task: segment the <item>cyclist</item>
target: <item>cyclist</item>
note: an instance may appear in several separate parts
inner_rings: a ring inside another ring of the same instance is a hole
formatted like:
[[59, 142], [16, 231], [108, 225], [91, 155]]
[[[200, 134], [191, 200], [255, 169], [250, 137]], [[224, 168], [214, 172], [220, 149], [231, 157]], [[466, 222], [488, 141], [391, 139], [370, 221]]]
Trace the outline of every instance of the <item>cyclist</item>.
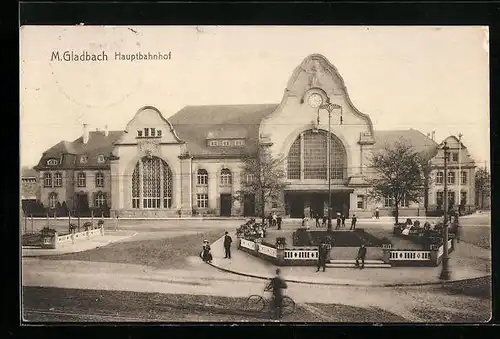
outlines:
[[274, 318], [279, 320], [282, 316], [282, 312], [283, 294], [282, 290], [287, 288], [287, 284], [281, 276], [279, 267], [276, 270], [276, 275], [270, 282], [265, 290], [272, 291], [273, 296], [272, 303], [272, 309], [274, 312]]

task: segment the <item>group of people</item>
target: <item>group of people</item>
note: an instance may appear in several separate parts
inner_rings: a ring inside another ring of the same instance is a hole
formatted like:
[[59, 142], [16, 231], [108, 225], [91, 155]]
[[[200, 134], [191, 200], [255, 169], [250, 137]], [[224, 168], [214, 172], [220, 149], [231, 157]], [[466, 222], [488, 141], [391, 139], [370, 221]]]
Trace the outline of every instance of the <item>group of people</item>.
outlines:
[[282, 217], [274, 212], [272, 214], [271, 212], [267, 218], [268, 226], [269, 227], [277, 227], [278, 230], [281, 230], [282, 222]]
[[[313, 213], [315, 220], [315, 226], [318, 227], [326, 227], [327, 225], [328, 218], [325, 214], [322, 218], [318, 213]], [[347, 219], [346, 215], [342, 214], [339, 212], [337, 212], [336, 219], [336, 228], [334, 229], [338, 230], [341, 228], [345, 228], [346, 226], [346, 219]], [[357, 221], [357, 217], [354, 213], [351, 219], [350, 231], [351, 230], [355, 230]], [[308, 218], [304, 216], [302, 223], [302, 227], [307, 227]], [[320, 220], [322, 221], [320, 224]]]
[[264, 238], [266, 235], [267, 225], [265, 224], [261, 224], [256, 222], [255, 218], [252, 218], [249, 220], [244, 224], [237, 228], [236, 233], [239, 237], [243, 237], [247, 238], [249, 237]]

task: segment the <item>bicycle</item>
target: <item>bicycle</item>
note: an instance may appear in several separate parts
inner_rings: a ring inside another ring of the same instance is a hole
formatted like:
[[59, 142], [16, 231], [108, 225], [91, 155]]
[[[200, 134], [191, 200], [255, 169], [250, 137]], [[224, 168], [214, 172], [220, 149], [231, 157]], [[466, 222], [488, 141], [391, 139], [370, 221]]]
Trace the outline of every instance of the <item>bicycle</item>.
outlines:
[[[271, 307], [272, 303], [272, 299], [268, 298], [263, 295], [258, 295], [254, 294], [256, 295], [251, 295], [247, 298], [244, 306], [244, 310], [249, 312], [260, 313], [266, 311], [270, 313], [273, 311]], [[296, 305], [294, 300], [288, 296], [284, 295], [282, 302], [282, 315], [284, 316], [292, 314], [295, 311]], [[263, 292], [264, 295], [267, 292], [271, 292], [270, 286], [266, 286]]]

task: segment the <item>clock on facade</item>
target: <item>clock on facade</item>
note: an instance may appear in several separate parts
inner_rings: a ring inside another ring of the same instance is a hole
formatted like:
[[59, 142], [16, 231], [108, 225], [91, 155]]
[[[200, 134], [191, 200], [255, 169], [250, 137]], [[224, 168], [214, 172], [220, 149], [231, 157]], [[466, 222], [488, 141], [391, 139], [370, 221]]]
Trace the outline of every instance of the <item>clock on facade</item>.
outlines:
[[313, 93], [309, 96], [308, 101], [309, 105], [314, 108], [316, 108], [320, 106], [323, 102], [323, 99], [321, 95], [317, 93]]

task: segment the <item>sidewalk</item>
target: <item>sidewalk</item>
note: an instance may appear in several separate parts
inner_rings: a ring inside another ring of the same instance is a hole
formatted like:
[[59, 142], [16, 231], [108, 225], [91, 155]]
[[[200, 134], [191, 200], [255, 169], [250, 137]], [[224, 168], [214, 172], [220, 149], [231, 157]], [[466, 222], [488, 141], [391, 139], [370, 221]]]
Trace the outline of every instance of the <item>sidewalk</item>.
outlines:
[[[439, 278], [441, 267], [398, 267], [377, 269], [373, 268], [361, 270], [350, 268], [337, 268], [327, 267], [326, 272], [316, 272], [315, 266], [294, 267], [280, 267], [282, 273], [286, 280], [290, 282], [329, 285], [364, 286], [377, 286], [382, 287], [412, 285], [419, 285], [438, 284], [442, 282]], [[223, 236], [212, 244], [213, 266], [224, 271], [240, 275], [264, 279], [273, 278], [277, 266], [268, 262], [237, 249], [238, 240], [234, 233], [229, 233], [234, 240], [231, 250], [232, 260], [224, 259]], [[451, 254], [450, 264], [452, 275], [452, 281], [465, 280], [491, 275], [491, 255], [490, 251], [464, 243], [459, 243], [456, 250]]]
[[36, 247], [26, 246], [22, 246], [22, 257], [32, 257], [49, 256], [81, 252], [105, 246], [109, 244], [135, 236], [138, 232], [122, 231], [105, 231], [105, 236], [97, 236], [87, 240], [78, 241], [73, 244], [71, 242], [62, 244], [61, 246], [55, 249], [44, 249]]

